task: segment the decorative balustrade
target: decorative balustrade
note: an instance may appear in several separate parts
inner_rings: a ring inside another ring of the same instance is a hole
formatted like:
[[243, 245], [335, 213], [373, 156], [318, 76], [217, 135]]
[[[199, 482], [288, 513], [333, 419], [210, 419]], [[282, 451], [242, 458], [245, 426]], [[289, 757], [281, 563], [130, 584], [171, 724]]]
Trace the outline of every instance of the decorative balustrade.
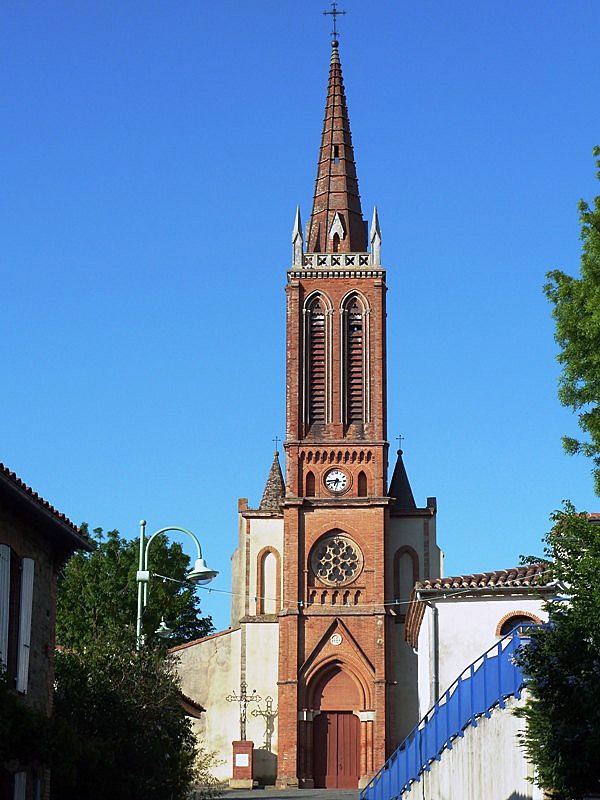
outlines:
[[429, 769], [432, 762], [439, 759], [444, 749], [451, 749], [456, 738], [464, 736], [464, 729], [469, 725], [477, 726], [477, 719], [484, 715], [489, 717], [492, 709], [496, 706], [504, 708], [506, 698], [510, 696], [520, 697], [521, 691], [525, 684], [523, 673], [514, 660], [515, 652], [527, 637], [530, 626], [522, 626], [507, 635], [463, 671], [459, 677], [439, 699], [388, 760], [379, 772], [361, 792], [361, 800], [396, 800], [413, 782], [418, 781], [422, 772]]

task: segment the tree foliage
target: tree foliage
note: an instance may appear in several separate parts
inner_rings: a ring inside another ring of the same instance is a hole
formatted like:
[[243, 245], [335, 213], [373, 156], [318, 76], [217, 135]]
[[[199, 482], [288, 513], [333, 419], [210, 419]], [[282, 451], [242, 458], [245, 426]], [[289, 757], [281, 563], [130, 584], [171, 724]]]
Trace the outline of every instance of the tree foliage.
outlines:
[[[561, 403], [578, 413], [579, 425], [586, 438], [581, 440], [570, 437], [563, 437], [563, 445], [569, 454], [581, 453], [591, 458], [594, 465], [593, 471], [596, 493], [600, 495], [600, 196], [596, 196], [592, 206], [582, 200], [579, 205], [582, 246], [580, 278], [576, 278], [556, 269], [548, 273], [548, 282], [544, 288], [547, 297], [554, 304], [553, 315], [556, 323], [555, 338], [561, 349], [557, 359], [563, 366], [558, 393]], [[596, 164], [600, 169], [600, 147], [595, 147]], [[597, 174], [600, 180], [600, 170]]]
[[536, 767], [537, 781], [544, 788], [552, 791], [555, 800], [575, 800], [585, 794], [600, 791], [600, 620], [598, 612], [600, 605], [600, 524], [590, 522], [587, 514], [577, 512], [570, 503], [565, 503], [564, 509], [553, 514], [554, 526], [546, 538], [546, 555], [549, 559], [552, 577], [569, 593], [548, 601], [549, 625], [533, 633], [531, 642], [522, 652], [520, 661], [528, 678], [529, 698], [520, 714], [527, 722], [523, 743], [529, 758]]
[[[136, 573], [138, 566], [138, 541], [125, 539], [115, 530], [105, 533], [99, 528], [94, 531], [97, 546], [92, 553], [78, 552], [69, 560], [59, 580], [57, 602], [57, 643], [65, 647], [79, 649], [107, 636], [118, 636], [120, 631], [135, 627], [137, 614], [137, 596]], [[201, 618], [200, 601], [194, 587], [185, 583], [185, 576], [190, 568], [190, 560], [178, 543], [169, 543], [165, 536], [159, 536], [153, 541], [149, 551], [149, 570], [175, 580], [168, 580], [152, 577], [148, 591], [148, 604], [143, 615], [143, 631], [148, 643], [156, 642], [155, 632], [162, 616], [173, 632], [169, 640], [171, 646], [202, 637], [213, 630], [211, 617]]]
[[179, 684], [172, 661], [159, 649], [148, 646], [136, 651], [134, 632], [130, 630], [103, 635], [89, 641], [81, 651], [64, 650], [57, 652], [54, 722], [62, 725], [65, 736], [62, 758], [52, 765], [52, 796], [64, 800], [106, 800], [184, 800], [195, 778], [196, 746], [190, 724], [181, 707]]

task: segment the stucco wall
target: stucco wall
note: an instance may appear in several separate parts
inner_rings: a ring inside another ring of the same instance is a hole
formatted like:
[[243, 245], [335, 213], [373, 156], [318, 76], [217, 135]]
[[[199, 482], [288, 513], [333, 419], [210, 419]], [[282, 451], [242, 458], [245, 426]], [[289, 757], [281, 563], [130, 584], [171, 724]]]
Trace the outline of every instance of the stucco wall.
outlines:
[[231, 776], [232, 768], [231, 742], [239, 737], [239, 709], [237, 703], [226, 702], [226, 697], [234, 691], [239, 692], [239, 677], [241, 630], [237, 629], [214, 635], [198, 642], [176, 649], [173, 655], [177, 660], [178, 671], [182, 679], [182, 692], [207, 710], [194, 723], [194, 731], [205, 749], [216, 754], [217, 764], [212, 772], [223, 781]]
[[[265, 783], [274, 783], [276, 771], [277, 734], [277, 672], [278, 626], [276, 622], [245, 623], [239, 628], [220, 633], [175, 649], [173, 653], [182, 682], [182, 692], [205, 708], [200, 720], [194, 720], [194, 729], [199, 741], [206, 750], [215, 753], [217, 763], [212, 772], [221, 780], [228, 780], [232, 774], [232, 741], [240, 739], [240, 710], [238, 702], [227, 701], [228, 696], [239, 695], [243, 663], [248, 697], [255, 691], [262, 701], [248, 703], [246, 738], [254, 742], [256, 750], [255, 777]], [[266, 710], [266, 699], [270, 696], [273, 702], [273, 715], [271, 719], [270, 751], [265, 750], [266, 718], [251, 713], [257, 709]]]
[[[436, 600], [435, 604], [438, 610], [439, 672], [439, 691], [440, 695], [456, 680], [464, 669], [498, 641], [496, 629], [503, 617], [509, 613], [523, 611], [544, 620], [548, 618], [542, 608], [543, 600], [525, 592], [509, 595], [474, 597], [459, 596]], [[419, 663], [418, 667], [420, 718], [424, 715], [434, 702], [431, 684], [433, 668], [433, 610], [428, 606], [419, 631], [418, 648]]]
[[464, 737], [455, 739], [451, 750], [444, 750], [439, 761], [433, 761], [430, 770], [422, 774], [420, 781], [414, 783], [402, 797], [412, 800], [484, 800], [540, 800], [543, 796], [540, 790], [530, 782], [533, 772], [531, 765], [527, 762], [519, 745], [518, 735], [524, 728], [524, 721], [514, 716], [513, 709], [524, 702], [509, 698], [505, 709], [493, 709], [490, 718], [480, 717], [477, 727], [470, 726], [465, 729]]

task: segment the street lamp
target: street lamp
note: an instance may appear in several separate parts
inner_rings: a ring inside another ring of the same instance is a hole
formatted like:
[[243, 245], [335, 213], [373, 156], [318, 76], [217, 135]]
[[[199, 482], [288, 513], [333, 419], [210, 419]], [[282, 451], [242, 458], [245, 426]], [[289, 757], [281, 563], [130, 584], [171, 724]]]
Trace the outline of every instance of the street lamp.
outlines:
[[[161, 534], [171, 531], [176, 531], [187, 535], [192, 538], [196, 545], [197, 555], [193, 569], [186, 575], [186, 579], [194, 584], [207, 585], [219, 573], [208, 567], [203, 557], [200, 543], [197, 537], [189, 530], [176, 526], [170, 526], [159, 529], [145, 541], [145, 535], [146, 521], [141, 519], [140, 524], [139, 551], [139, 568], [136, 574], [136, 579], [138, 586], [137, 625], [136, 629], [137, 647], [140, 648], [142, 643], [142, 619], [144, 610], [147, 604], [147, 596], [150, 573], [148, 569], [148, 553], [150, 545], [155, 538]], [[165, 633], [166, 625], [161, 630]]]

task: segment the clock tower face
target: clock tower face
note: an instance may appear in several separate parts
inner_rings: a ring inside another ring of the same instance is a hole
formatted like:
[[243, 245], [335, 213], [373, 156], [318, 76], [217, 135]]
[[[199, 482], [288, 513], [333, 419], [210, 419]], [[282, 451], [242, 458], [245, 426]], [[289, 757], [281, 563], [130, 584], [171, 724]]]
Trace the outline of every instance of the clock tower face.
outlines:
[[342, 470], [338, 468], [335, 468], [330, 470], [325, 474], [324, 481], [326, 488], [332, 493], [337, 495], [342, 493], [349, 487], [349, 479], [346, 473]]

